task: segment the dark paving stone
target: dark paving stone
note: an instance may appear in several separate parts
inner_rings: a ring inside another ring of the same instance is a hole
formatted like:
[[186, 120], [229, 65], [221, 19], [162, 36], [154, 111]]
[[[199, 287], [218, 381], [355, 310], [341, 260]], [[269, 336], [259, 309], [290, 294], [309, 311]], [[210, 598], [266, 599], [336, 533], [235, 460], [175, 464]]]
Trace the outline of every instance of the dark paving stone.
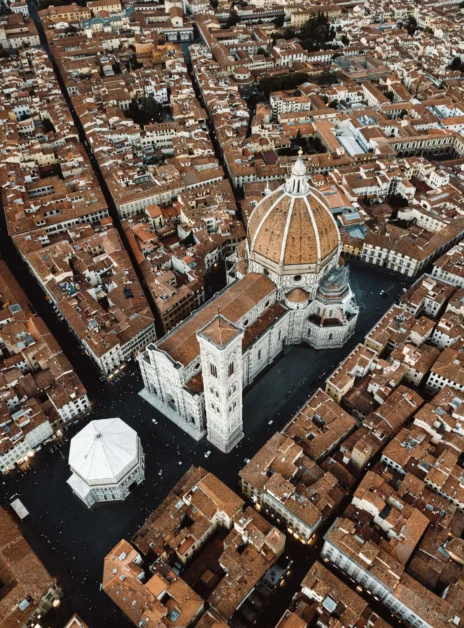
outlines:
[[[25, 537], [64, 589], [65, 598], [60, 608], [47, 619], [46, 626], [61, 628], [72, 612], [78, 612], [91, 628], [106, 626], [117, 628], [131, 625], [100, 589], [104, 555], [123, 537], [129, 540], [151, 511], [157, 507], [177, 480], [191, 464], [204, 466], [232, 488], [237, 490], [239, 470], [244, 466], [244, 458], [251, 458], [276, 430], [281, 429], [333, 369], [364, 336], [393, 301], [394, 295], [401, 290], [402, 280], [379, 269], [371, 269], [358, 263], [351, 263], [351, 281], [361, 309], [356, 335], [341, 350], [317, 351], [304, 347], [288, 347], [276, 363], [266, 370], [245, 394], [244, 405], [245, 438], [231, 454], [223, 455], [204, 440], [196, 443], [139, 397], [141, 380], [134, 364], [116, 384], [101, 381], [92, 363], [80, 350], [68, 331], [47, 316], [47, 321], [53, 332], [58, 329], [59, 340], [88, 389], [95, 408], [90, 416], [65, 434], [70, 439], [88, 420], [118, 416], [136, 429], [141, 438], [146, 457], [146, 479], [126, 502], [101, 505], [90, 511], [74, 496], [66, 483], [70, 473], [67, 461], [69, 442], [53, 453], [48, 449], [40, 451], [32, 461], [32, 470], [24, 475], [13, 473], [3, 478], [2, 505], [7, 506], [11, 495], [18, 493], [31, 515], [20, 525]], [[320, 550], [320, 543], [313, 547], [305, 547], [290, 539], [286, 554], [295, 559], [293, 574], [273, 596], [272, 617], [276, 622]], [[208, 448], [213, 450], [212, 456], [206, 460], [203, 455]], [[382, 288], [390, 293], [386, 299], [378, 295]], [[267, 620], [264, 614], [258, 625], [264, 625]], [[156, 426], [151, 422], [154, 417], [159, 421]]]

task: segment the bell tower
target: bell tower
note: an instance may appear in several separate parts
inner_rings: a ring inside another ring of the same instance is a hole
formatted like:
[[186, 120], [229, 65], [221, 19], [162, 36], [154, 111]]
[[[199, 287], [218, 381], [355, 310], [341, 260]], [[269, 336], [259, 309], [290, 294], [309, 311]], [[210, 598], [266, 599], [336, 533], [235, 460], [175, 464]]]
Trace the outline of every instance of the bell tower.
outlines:
[[196, 334], [200, 347], [200, 351], [204, 389], [207, 430], [207, 437], [210, 442], [226, 454], [243, 438], [242, 395], [243, 384], [242, 367], [242, 342], [244, 334], [243, 330], [219, 314]]

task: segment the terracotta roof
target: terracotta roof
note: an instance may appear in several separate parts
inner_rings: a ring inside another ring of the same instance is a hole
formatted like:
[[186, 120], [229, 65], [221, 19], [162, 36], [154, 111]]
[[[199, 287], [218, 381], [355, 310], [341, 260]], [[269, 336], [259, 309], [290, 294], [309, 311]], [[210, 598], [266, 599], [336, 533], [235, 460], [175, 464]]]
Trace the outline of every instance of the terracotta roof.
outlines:
[[212, 342], [219, 347], [224, 347], [234, 338], [241, 333], [241, 330], [236, 326], [231, 323], [219, 314], [199, 332], [201, 336]]
[[170, 355], [172, 359], [186, 366], [199, 355], [199, 345], [196, 335], [218, 312], [231, 322], [236, 323], [256, 305], [275, 290], [275, 286], [272, 281], [263, 275], [251, 273], [240, 280], [231, 285], [215, 299], [199, 310], [183, 324], [162, 339], [156, 346], [160, 350], [164, 351]]
[[304, 290], [300, 288], [295, 288], [289, 292], [286, 296], [287, 300], [291, 302], [297, 303], [301, 303], [307, 301], [309, 297], [308, 293]]
[[[7, 628], [18, 625], [23, 625], [36, 609], [41, 599], [55, 582], [32, 549], [25, 540], [16, 524], [6, 511], [0, 508], [0, 566], [1, 580], [3, 585], [0, 597], [0, 626]], [[29, 603], [25, 612], [20, 609], [20, 603], [28, 598]]]

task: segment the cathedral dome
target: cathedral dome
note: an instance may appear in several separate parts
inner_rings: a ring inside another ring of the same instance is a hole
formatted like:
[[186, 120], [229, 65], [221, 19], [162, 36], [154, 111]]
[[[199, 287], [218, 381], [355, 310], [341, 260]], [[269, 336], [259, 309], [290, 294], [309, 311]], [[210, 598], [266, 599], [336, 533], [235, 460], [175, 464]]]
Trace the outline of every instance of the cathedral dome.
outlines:
[[293, 167], [291, 175], [285, 184], [263, 198], [256, 206], [248, 222], [248, 242], [249, 258], [269, 271], [282, 275], [311, 273], [318, 273], [335, 255], [338, 260], [340, 240], [339, 231], [328, 204], [322, 194], [307, 183], [305, 165], [300, 156]]

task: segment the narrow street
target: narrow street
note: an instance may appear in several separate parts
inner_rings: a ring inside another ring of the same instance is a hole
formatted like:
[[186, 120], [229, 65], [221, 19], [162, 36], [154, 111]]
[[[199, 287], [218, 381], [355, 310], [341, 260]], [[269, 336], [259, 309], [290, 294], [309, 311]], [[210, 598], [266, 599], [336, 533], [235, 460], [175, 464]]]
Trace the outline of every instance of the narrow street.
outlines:
[[30, 14], [34, 21], [37, 28], [42, 46], [46, 52], [51, 62], [59, 85], [79, 135], [79, 139], [86, 151], [101, 189], [105, 198], [110, 215], [122, 241], [130, 257], [138, 278], [144, 290], [145, 295], [153, 311], [155, 311], [153, 300], [144, 280], [143, 276], [130, 248], [125, 234], [121, 226], [117, 209], [107, 184], [101, 173], [98, 163], [88, 143], [80, 120], [74, 108], [71, 97], [69, 95], [54, 59], [38, 14], [35, 0], [27, 0]]

